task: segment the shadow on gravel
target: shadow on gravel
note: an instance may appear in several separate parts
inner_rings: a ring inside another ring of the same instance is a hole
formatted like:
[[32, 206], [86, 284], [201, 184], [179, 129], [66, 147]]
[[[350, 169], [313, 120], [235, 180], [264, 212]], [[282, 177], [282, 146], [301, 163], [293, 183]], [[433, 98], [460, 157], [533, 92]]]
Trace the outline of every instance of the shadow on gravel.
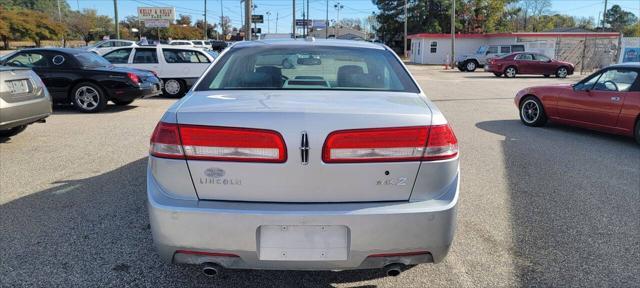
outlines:
[[483, 121], [475, 125], [480, 129], [506, 137], [501, 143], [510, 191], [510, 210], [514, 248], [514, 261], [518, 278], [524, 287], [636, 287], [640, 281], [640, 149], [632, 139], [574, 128], [552, 125], [542, 128], [532, 128], [524, 126], [518, 120]]
[[331, 283], [350, 283], [383, 277], [382, 270], [367, 270], [343, 272], [259, 271], [245, 270], [227, 270], [217, 278], [208, 278], [202, 275], [200, 267], [184, 265], [172, 265], [161, 262], [153, 247], [146, 207], [146, 157], [106, 173], [85, 179], [62, 181], [55, 187], [0, 205], [0, 286], [7, 287], [205, 287], [332, 287]]
[[[136, 99], [132, 104], [123, 106], [119, 106], [112, 104], [108, 104], [105, 109], [96, 113], [102, 114], [117, 113], [126, 111], [137, 108], [136, 101], [141, 101]], [[80, 114], [86, 114], [75, 109], [73, 105], [58, 104], [53, 106], [53, 115]]]

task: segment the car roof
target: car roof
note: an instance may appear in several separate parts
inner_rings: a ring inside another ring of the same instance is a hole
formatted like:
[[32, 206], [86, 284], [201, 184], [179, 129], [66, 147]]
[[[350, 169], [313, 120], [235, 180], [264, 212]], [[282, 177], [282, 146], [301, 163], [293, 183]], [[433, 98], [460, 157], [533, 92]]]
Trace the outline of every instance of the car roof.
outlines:
[[385, 46], [375, 43], [363, 41], [346, 40], [324, 39], [272, 39], [266, 40], [244, 41], [240, 41], [230, 47], [235, 48], [269, 46], [313, 46], [336, 47], [364, 48], [384, 50]]
[[640, 62], [628, 62], [624, 63], [615, 64], [608, 66], [608, 68], [611, 67], [615, 67], [632, 68], [640, 68]]
[[24, 51], [41, 52], [54, 52], [70, 54], [87, 53], [93, 53], [86, 50], [74, 48], [58, 48], [52, 47], [54, 48], [27, 48], [20, 50], [20, 52]]

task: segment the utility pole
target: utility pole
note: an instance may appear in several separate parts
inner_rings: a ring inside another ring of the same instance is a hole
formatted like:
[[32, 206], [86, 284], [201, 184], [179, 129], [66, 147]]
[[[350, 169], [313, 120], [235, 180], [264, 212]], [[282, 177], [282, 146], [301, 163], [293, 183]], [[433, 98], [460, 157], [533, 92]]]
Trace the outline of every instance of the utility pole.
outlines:
[[[60, 24], [62, 24], [62, 20], [60, 4], [60, 0], [57, 0], [57, 4], [59, 20]], [[62, 41], [63, 47], [66, 47], [66, 42], [64, 38], [64, 36], [63, 34]]]
[[302, 24], [303, 29], [302, 34], [303, 38], [306, 38], [306, 17], [307, 17], [305, 13], [305, 0], [303, 0], [302, 9], [302, 14], [303, 26]]
[[117, 0], [114, 0], [114, 16], [115, 20], [116, 38], [119, 39], [120, 39], [119, 23], [118, 16]]
[[292, 17], [292, 33], [293, 39], [296, 39], [296, 0], [293, 0], [292, 3], [292, 12], [293, 10]]
[[268, 11], [265, 13], [267, 16], [267, 22], [268, 28], [267, 32], [268, 30], [267, 34], [270, 34], [270, 17], [271, 13], [272, 12]]
[[329, 11], [328, 13], [329, 6], [329, 2], [330, 1], [326, 0], [326, 10], [325, 27], [325, 39], [329, 39], [328, 38], [329, 20], [328, 17]]
[[607, 0], [604, 1], [604, 6], [602, 22], [602, 31], [604, 31], [605, 30], [606, 20], [607, 5], [607, 3], [608, 5]]
[[[404, 46], [403, 44], [404, 50], [404, 54], [403, 54], [406, 59], [407, 55], [407, 25], [408, 21], [407, 4], [408, 0], [405, 0], [404, 3]], [[455, 0], [454, 1], [455, 3]]]
[[226, 41], [225, 37], [224, 24], [224, 19], [223, 4], [223, 0], [220, 0], [221, 14], [221, 30], [222, 40], [225, 41]]
[[252, 36], [251, 29], [251, 24], [252, 4], [252, 0], [245, 0], [245, 40], [251, 40]]
[[208, 30], [207, 23], [207, 0], [204, 0], [204, 38], [202, 39], [207, 40], [208, 38], [208, 33], [207, 35]]
[[279, 33], [278, 32], [278, 26], [279, 12], [277, 12], [276, 15], [276, 21], [275, 34]]
[[309, 32], [311, 29], [311, 27], [309, 27], [309, 21], [311, 18], [309, 14], [309, 1], [311, 0], [307, 0], [307, 21], [304, 22], [304, 25], [306, 25], [305, 32], [307, 33], [307, 37], [309, 37]]
[[456, 0], [452, 1], [451, 24], [451, 50], [450, 63], [451, 69], [453, 69], [455, 64], [455, 12], [456, 8], [455, 1]]
[[339, 26], [338, 28], [340, 21], [340, 10], [344, 8], [344, 4], [343, 6], [340, 2], [337, 2], [334, 6], [334, 7], [337, 11], [337, 15], [335, 25], [334, 23], [335, 38], [337, 39], [339, 35]]

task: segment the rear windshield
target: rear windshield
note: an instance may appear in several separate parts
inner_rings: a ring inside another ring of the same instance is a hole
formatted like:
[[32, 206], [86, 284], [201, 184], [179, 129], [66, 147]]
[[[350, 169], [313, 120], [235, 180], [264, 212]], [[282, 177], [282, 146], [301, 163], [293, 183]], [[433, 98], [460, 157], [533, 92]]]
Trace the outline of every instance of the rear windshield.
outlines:
[[304, 90], [308, 89], [323, 90], [358, 90], [419, 92], [417, 87], [401, 64], [391, 52], [384, 50], [360, 48], [334, 47], [310, 47], [306, 46], [274, 47], [255, 47], [235, 48], [226, 53], [204, 77], [196, 91], [217, 90]]
[[81, 63], [81, 66], [86, 67], [106, 67], [111, 66], [111, 63], [103, 57], [91, 52], [86, 52], [82, 53], [79, 53], [74, 55], [77, 60]]

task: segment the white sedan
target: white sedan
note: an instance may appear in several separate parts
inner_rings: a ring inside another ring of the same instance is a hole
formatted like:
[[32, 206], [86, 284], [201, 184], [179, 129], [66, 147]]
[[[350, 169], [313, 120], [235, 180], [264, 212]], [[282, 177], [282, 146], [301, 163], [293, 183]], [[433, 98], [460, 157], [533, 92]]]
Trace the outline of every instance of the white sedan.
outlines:
[[154, 71], [164, 82], [164, 91], [168, 96], [179, 97], [183, 95], [190, 88], [209, 66], [213, 62], [214, 58], [211, 54], [205, 52], [200, 49], [180, 46], [166, 46], [161, 45], [150, 47], [142, 47], [122, 48], [116, 49], [102, 56], [116, 66], [129, 67]]
[[124, 47], [136, 47], [138, 46], [134, 41], [126, 40], [110, 39], [112, 40], [107, 40], [101, 41], [89, 46], [82, 48], [95, 53], [99, 55], [103, 55], [113, 50]]

